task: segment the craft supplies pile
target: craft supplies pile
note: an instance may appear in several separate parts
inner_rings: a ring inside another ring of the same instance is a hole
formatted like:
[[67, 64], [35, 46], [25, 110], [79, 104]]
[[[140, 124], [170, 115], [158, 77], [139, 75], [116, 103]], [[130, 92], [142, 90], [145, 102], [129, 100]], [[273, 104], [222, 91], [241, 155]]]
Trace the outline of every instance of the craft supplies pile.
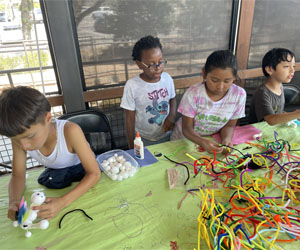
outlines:
[[[200, 249], [200, 240], [204, 239], [209, 249], [282, 249], [278, 243], [291, 243], [300, 239], [300, 211], [299, 206], [300, 202], [299, 189], [300, 161], [299, 144], [291, 144], [282, 138], [274, 131], [274, 141], [267, 141], [263, 137], [255, 142], [246, 142], [250, 146], [240, 150], [230, 146], [231, 152], [225, 155], [225, 159], [219, 160], [215, 152], [213, 158], [203, 155], [192, 164], [188, 162], [176, 162], [166, 157], [169, 160], [186, 168], [188, 172], [186, 180], [182, 180], [182, 187], [186, 188], [187, 192], [179, 204], [179, 208], [191, 194], [200, 197], [200, 212], [198, 216], [198, 249]], [[222, 186], [222, 193], [217, 194], [219, 182]], [[209, 186], [209, 180], [203, 185], [203, 180], [213, 178]], [[193, 166], [194, 170], [188, 169], [187, 165]], [[174, 173], [171, 178], [174, 187]], [[194, 174], [193, 178], [189, 178], [189, 174]], [[250, 149], [254, 152], [243, 152]], [[181, 179], [176, 176], [176, 181]]]

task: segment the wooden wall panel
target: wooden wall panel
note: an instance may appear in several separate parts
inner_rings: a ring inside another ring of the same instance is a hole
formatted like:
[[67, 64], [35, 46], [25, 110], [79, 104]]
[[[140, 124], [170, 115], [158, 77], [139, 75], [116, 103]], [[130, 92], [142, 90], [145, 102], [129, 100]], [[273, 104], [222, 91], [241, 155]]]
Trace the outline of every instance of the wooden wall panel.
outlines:
[[[108, 99], [121, 98], [123, 94], [123, 91], [124, 87], [116, 87], [118, 88], [113, 88], [84, 92], [84, 101], [86, 102], [102, 100]], [[198, 76], [193, 76], [195, 77], [189, 77], [185, 78], [177, 79], [174, 80], [174, 84], [176, 89], [181, 88], [187, 88], [196, 83], [202, 81], [202, 77]], [[238, 74], [241, 80], [242, 80], [259, 77], [263, 76], [263, 73], [261, 68], [256, 68], [252, 69], [238, 70]], [[60, 106], [64, 104], [62, 95], [58, 96], [50, 97], [48, 97], [48, 99], [52, 107], [56, 106]], [[300, 71], [300, 63], [296, 63], [295, 71]]]
[[249, 53], [251, 38], [253, 19], [254, 14], [255, 0], [242, 0], [241, 3], [240, 16], [238, 32], [237, 39], [236, 52], [236, 56], [238, 63], [240, 71], [241, 70], [247, 69], [249, 54]]

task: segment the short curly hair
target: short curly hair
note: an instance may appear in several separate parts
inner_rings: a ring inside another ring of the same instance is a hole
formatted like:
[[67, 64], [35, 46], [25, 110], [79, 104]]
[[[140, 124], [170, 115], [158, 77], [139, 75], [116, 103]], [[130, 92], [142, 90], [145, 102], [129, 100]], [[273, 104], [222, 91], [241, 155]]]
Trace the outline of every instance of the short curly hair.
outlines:
[[155, 48], [160, 48], [162, 51], [162, 46], [158, 37], [154, 37], [150, 35], [146, 36], [137, 41], [134, 46], [132, 51], [132, 55], [133, 61], [141, 61], [141, 54], [142, 50], [145, 50]]

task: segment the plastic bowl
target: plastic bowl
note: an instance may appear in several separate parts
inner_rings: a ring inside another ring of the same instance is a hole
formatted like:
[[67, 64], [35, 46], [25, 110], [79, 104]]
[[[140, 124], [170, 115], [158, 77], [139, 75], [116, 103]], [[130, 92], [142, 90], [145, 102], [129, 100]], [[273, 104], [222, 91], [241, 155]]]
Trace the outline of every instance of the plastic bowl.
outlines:
[[113, 180], [116, 180], [121, 181], [131, 177], [135, 175], [135, 174], [139, 168], [139, 165], [137, 161], [130, 155], [126, 152], [122, 150], [116, 149], [118, 150], [112, 150], [99, 155], [98, 155], [96, 159], [98, 163], [101, 170], [109, 177]]

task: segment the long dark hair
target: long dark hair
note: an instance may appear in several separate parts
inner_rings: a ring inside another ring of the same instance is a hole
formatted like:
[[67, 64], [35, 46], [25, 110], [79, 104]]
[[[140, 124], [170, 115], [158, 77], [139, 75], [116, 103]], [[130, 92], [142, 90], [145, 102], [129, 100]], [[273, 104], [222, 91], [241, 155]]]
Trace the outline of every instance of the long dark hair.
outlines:
[[216, 68], [226, 69], [227, 68], [231, 68], [232, 70], [232, 72], [236, 79], [238, 77], [237, 74], [238, 68], [237, 61], [235, 57], [231, 51], [227, 50], [217, 50], [219, 51], [214, 51], [213, 53], [209, 55], [204, 66], [205, 72], [207, 74]]

